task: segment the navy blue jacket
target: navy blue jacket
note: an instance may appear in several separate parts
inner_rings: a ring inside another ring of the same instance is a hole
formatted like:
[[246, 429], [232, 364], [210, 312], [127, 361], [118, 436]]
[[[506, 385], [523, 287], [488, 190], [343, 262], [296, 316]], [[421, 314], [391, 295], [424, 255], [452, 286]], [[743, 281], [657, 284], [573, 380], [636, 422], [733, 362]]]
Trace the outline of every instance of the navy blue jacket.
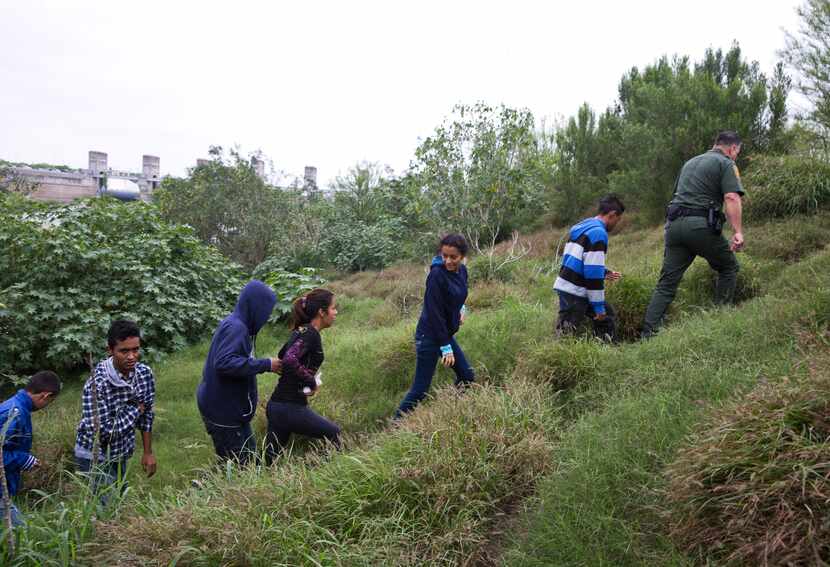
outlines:
[[32, 432], [31, 413], [34, 408], [31, 398], [25, 390], [21, 389], [12, 397], [0, 404], [0, 433], [5, 426], [7, 419], [11, 419], [3, 445], [3, 460], [9, 495], [15, 495], [18, 491], [20, 484], [21, 472], [27, 470], [33, 466], [37, 460], [31, 455], [32, 439]]
[[256, 375], [271, 370], [270, 358], [253, 359], [253, 338], [266, 323], [276, 303], [276, 295], [270, 287], [258, 280], [252, 280], [241, 291], [236, 307], [230, 315], [220, 322], [214, 334], [204, 367], [202, 380], [197, 391], [197, 403], [203, 417], [217, 425], [230, 426], [242, 426], [254, 417], [258, 399]]
[[468, 277], [466, 265], [460, 264], [457, 272], [451, 272], [447, 270], [440, 255], [433, 258], [429, 274], [427, 277], [422, 310], [415, 333], [422, 333], [434, 340], [440, 345], [448, 345], [452, 336], [458, 331], [460, 324], [460, 311], [466, 300], [468, 292]]

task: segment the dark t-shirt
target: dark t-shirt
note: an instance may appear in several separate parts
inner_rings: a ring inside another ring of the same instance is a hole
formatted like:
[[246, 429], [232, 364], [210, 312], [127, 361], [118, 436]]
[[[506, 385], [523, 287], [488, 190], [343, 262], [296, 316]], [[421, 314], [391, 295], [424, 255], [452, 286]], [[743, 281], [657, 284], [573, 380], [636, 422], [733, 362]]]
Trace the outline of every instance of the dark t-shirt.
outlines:
[[732, 160], [719, 150], [714, 149], [691, 159], [684, 164], [678, 178], [676, 190], [671, 204], [696, 209], [707, 209], [711, 206], [722, 208], [724, 195], [731, 192], [744, 196], [744, 190], [741, 183], [738, 168]]
[[307, 397], [302, 391], [305, 386], [313, 390], [317, 387], [314, 377], [324, 360], [321, 337], [318, 331], [310, 325], [298, 329], [292, 332], [288, 340], [280, 350], [279, 357], [282, 361], [282, 374], [270, 399], [276, 402], [287, 402], [307, 405]]

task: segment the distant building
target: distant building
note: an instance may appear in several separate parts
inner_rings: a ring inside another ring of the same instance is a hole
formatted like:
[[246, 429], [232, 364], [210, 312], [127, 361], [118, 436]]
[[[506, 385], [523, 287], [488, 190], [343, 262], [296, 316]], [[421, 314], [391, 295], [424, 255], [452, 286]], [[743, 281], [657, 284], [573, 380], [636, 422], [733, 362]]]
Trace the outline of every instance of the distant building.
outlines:
[[29, 167], [13, 167], [12, 171], [16, 175], [35, 184], [36, 188], [30, 197], [37, 200], [62, 202], [67, 203], [77, 198], [101, 195], [110, 195], [123, 200], [139, 200], [149, 201], [152, 197], [153, 191], [160, 185], [160, 157], [143, 155], [141, 173], [115, 170], [108, 167], [108, 156], [105, 152], [89, 151], [88, 169], [80, 169], [73, 171], [63, 171], [51, 169], [36, 169]]

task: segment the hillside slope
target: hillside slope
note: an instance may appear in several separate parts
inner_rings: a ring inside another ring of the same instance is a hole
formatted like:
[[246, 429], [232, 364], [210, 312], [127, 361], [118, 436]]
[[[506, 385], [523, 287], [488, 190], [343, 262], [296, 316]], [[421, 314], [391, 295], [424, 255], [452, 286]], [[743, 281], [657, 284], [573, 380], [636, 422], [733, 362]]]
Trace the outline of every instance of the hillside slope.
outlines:
[[[362, 273], [332, 284], [341, 298], [341, 319], [323, 337], [327, 355], [325, 389], [314, 400], [315, 409], [343, 425], [348, 437], [344, 452], [326, 457], [302, 444], [272, 469], [251, 468], [245, 471], [199, 471], [212, 463], [206, 434], [201, 433], [193, 396], [206, 345], [179, 353], [157, 368], [160, 423], [156, 443], [162, 473], [150, 483], [137, 479], [117, 518], [93, 524], [84, 497], [70, 485], [56, 486], [56, 476], [41, 484], [54, 494], [33, 507], [30, 532], [20, 543], [20, 562], [36, 560], [43, 564], [118, 564], [240, 565], [513, 564], [517, 565], [686, 564], [695, 560], [675, 547], [661, 519], [663, 471], [696, 423], [704, 419], [710, 408], [746, 391], [761, 378], [772, 381], [801, 370], [794, 329], [821, 329], [830, 306], [826, 214], [752, 226], [747, 232], [748, 249], [741, 257], [741, 305], [723, 309], [711, 308], [709, 270], [698, 262], [687, 275], [667, 329], [651, 342], [607, 346], [587, 339], [556, 341], [551, 337], [556, 305], [551, 290], [562, 231], [533, 234], [530, 254], [493, 272], [486, 258], [471, 258], [470, 316], [457, 337], [476, 369], [479, 385], [461, 396], [446, 387], [450, 373], [439, 371], [433, 397], [396, 428], [386, 421], [408, 386], [414, 369], [412, 335], [426, 267], [400, 266], [377, 273]], [[661, 230], [626, 230], [611, 239], [609, 264], [626, 276], [608, 290], [631, 337], [643, 311], [661, 263]], [[78, 393], [70, 389], [50, 411], [36, 417], [37, 442], [49, 445], [56, 456], [69, 452]], [[277, 348], [283, 333], [271, 332], [260, 343], [261, 353]], [[185, 489], [196, 474], [208, 477], [203, 490]], [[273, 387], [273, 378], [261, 381], [263, 396]]]

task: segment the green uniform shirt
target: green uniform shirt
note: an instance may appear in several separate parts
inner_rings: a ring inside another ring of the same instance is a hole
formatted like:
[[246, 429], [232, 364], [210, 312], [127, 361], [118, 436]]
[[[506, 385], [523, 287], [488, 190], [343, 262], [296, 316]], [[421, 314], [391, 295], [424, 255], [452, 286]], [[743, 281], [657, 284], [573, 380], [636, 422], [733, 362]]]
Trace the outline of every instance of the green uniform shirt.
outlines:
[[670, 204], [696, 209], [707, 209], [711, 206], [722, 208], [724, 194], [732, 192], [743, 196], [744, 192], [740, 179], [738, 168], [733, 161], [718, 149], [712, 149], [687, 161], [683, 166], [679, 175], [674, 196]]

